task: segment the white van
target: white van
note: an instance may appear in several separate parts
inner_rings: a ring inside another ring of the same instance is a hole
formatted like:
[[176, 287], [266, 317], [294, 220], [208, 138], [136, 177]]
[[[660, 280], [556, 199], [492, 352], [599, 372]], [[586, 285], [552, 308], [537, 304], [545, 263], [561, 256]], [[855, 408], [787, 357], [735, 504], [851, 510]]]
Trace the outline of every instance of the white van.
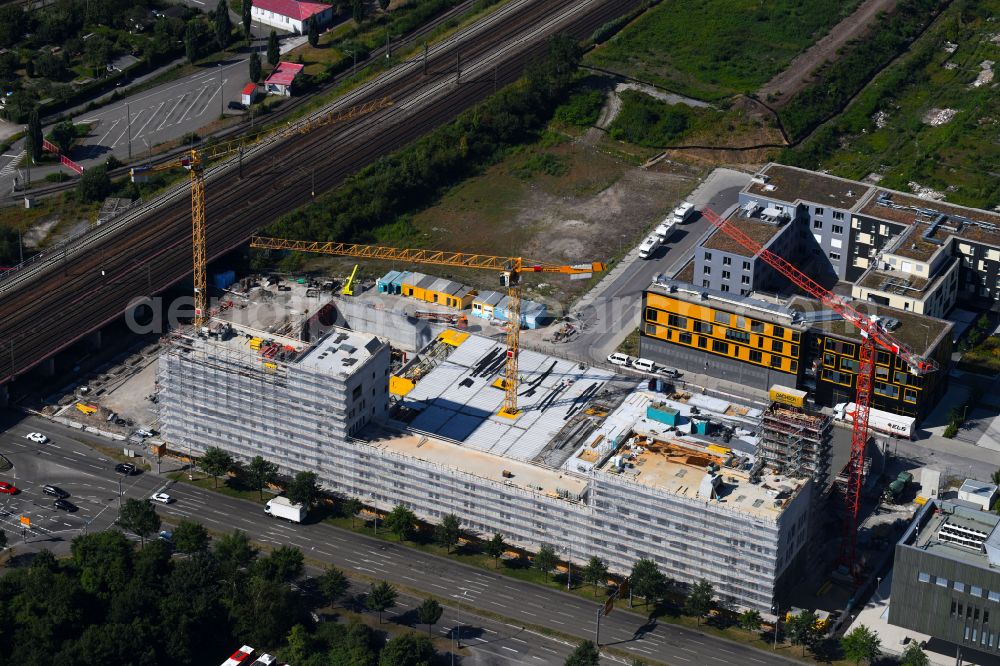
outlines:
[[650, 258], [657, 247], [659, 243], [659, 239], [656, 234], [652, 234], [643, 240], [639, 247], [639, 257], [642, 259], [646, 259]]
[[673, 211], [673, 222], [676, 224], [686, 224], [695, 215], [696, 211], [693, 204], [688, 202], [684, 202]]
[[638, 370], [645, 372], [654, 372], [656, 367], [655, 363], [647, 359], [643, 358], [637, 358], [633, 363], [633, 367]]
[[629, 356], [623, 353], [615, 352], [607, 357], [608, 362], [614, 365], [623, 366], [627, 366], [629, 363]]

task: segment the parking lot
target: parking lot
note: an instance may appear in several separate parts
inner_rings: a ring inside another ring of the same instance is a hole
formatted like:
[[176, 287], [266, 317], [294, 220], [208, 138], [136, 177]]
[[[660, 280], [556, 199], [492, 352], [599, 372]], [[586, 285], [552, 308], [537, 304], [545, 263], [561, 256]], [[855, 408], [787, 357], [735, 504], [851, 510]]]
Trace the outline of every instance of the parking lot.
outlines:
[[[10, 545], [18, 546], [26, 540], [32, 547], [43, 547], [59, 552], [76, 536], [89, 530], [104, 530], [117, 518], [120, 486], [125, 498], [150, 496], [164, 485], [162, 480], [140, 472], [128, 477], [115, 472], [116, 460], [97, 455], [71, 436], [79, 437], [78, 433], [40, 419], [30, 418], [14, 424], [0, 433], [0, 453], [13, 464], [13, 468], [0, 474], [0, 479], [17, 487], [17, 494], [0, 494], [0, 526], [7, 534]], [[69, 494], [66, 499], [76, 508], [70, 511], [55, 508], [55, 497], [44, 493], [42, 489], [46, 484], [55, 486]], [[42, 444], [29, 441], [25, 436], [31, 432], [42, 432], [49, 440]], [[27, 530], [21, 522], [22, 516], [31, 521]]]

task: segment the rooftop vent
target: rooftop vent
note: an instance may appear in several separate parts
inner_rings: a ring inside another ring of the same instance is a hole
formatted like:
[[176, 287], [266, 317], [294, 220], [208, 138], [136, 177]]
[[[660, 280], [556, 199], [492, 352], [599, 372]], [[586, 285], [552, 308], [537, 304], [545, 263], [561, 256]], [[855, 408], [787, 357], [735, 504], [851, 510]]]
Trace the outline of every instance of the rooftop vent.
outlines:
[[847, 196], [850, 197], [854, 197], [855, 195], [855, 193], [853, 189], [848, 189], [847, 192]]
[[752, 182], [758, 184], [762, 185], [766, 183], [770, 180], [770, 176], [763, 174], [757, 174], [752, 177]]
[[354, 364], [358, 361], [356, 358], [346, 358], [342, 360], [342, 365], [348, 367]]

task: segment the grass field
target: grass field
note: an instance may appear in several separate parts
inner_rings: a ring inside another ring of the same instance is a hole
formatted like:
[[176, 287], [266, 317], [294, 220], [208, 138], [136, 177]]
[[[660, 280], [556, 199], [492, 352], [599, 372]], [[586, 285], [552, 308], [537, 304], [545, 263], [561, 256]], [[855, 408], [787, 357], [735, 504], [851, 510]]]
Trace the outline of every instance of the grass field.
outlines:
[[[840, 116], [794, 152], [790, 150], [784, 158], [805, 167], [829, 169], [833, 174], [859, 179], [876, 173], [884, 186], [908, 191], [912, 182], [943, 192], [951, 202], [980, 207], [991, 207], [1000, 203], [1000, 104], [996, 80], [979, 86], [972, 85], [983, 70], [981, 63], [988, 60], [1000, 62], [1000, 29], [988, 17], [1000, 14], [1000, 0], [982, 0], [978, 3], [957, 2], [947, 9], [900, 60], [877, 77]], [[952, 109], [957, 112], [950, 121], [935, 127], [924, 120], [934, 109]]]
[[718, 100], [736, 93], [750, 93], [786, 67], [792, 59], [858, 6], [859, 0], [673, 0], [658, 4], [608, 42], [590, 53], [584, 62], [700, 99]]

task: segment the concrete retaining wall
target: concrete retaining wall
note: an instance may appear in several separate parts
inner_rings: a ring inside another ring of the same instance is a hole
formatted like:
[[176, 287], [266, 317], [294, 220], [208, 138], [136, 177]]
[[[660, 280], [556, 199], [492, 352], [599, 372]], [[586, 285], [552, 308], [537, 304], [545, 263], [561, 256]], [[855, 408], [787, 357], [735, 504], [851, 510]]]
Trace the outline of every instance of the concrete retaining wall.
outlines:
[[432, 340], [435, 334], [434, 329], [427, 321], [414, 318], [403, 313], [377, 308], [368, 303], [339, 299], [335, 299], [333, 303], [336, 309], [336, 325], [353, 330], [373, 334], [388, 340], [392, 346], [411, 351], [419, 350]]

